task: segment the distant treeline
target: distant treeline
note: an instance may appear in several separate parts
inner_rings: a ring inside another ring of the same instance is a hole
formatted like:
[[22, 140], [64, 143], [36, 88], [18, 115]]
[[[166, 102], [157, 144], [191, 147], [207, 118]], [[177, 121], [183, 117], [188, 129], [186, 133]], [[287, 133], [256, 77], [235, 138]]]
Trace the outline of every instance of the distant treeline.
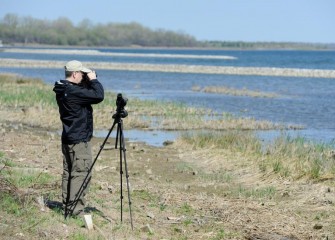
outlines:
[[335, 44], [311, 43], [289, 42], [253, 42], [233, 41], [235, 42], [229, 41], [208, 41], [210, 42], [206, 42], [202, 45], [207, 46], [209, 46], [215, 48], [241, 49], [304, 49], [327, 50], [331, 50], [335, 49]]
[[325, 44], [291, 43], [263, 42], [244, 42], [222, 41], [199, 41], [194, 37], [182, 32], [176, 32], [162, 29], [154, 30], [143, 26], [137, 23], [119, 23], [93, 24], [90, 20], [86, 19], [75, 25], [68, 19], [63, 17], [53, 21], [37, 19], [30, 17], [20, 17], [15, 14], [7, 14], [0, 21], [0, 39], [4, 44], [9, 45], [22, 44], [27, 45], [38, 44], [45, 45], [68, 46], [121, 47], [129, 47], [133, 46], [146, 47], [202, 47], [223, 48], [236, 49], [234, 48], [245, 49], [268, 48], [277, 49], [287, 48], [302, 49], [334, 49], [335, 45]]

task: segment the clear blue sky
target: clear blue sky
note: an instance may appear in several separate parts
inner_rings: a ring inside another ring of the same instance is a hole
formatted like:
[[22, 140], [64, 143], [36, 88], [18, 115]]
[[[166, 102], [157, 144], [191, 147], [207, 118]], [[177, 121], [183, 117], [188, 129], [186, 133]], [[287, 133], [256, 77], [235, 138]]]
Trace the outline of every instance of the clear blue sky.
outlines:
[[85, 18], [91, 20], [93, 24], [102, 23], [123, 23], [136, 22], [153, 30], [161, 29], [182, 32], [193, 36], [200, 40], [243, 41], [277, 41], [327, 43], [335, 43], [335, 0], [97, 0], [93, 1], [85, 0], [0, 0], [0, 16], [1, 20], [7, 13], [14, 13], [21, 17], [28, 16], [40, 19], [54, 20], [60, 17], [68, 17], [75, 25]]

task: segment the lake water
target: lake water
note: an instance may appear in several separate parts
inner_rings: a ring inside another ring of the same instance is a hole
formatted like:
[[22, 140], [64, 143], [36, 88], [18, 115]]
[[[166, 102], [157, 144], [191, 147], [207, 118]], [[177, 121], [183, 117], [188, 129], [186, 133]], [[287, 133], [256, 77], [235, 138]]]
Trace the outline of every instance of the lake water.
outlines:
[[[334, 100], [335, 94], [335, 79], [327, 78], [287, 77], [205, 74], [176, 73], [133, 71], [98, 70], [98, 77], [106, 89], [122, 93], [129, 98], [129, 104], [131, 104], [131, 97], [137, 97], [143, 99], [152, 99], [181, 102], [191, 106], [207, 108], [220, 112], [230, 112], [237, 116], [249, 117], [281, 123], [302, 125], [306, 128], [301, 131], [289, 131], [290, 134], [297, 135], [314, 140], [326, 142], [334, 141], [335, 133], [335, 122], [333, 118], [335, 114]], [[81, 61], [131, 63], [168, 64], [202, 65], [207, 66], [265, 67], [335, 70], [335, 51], [245, 51], [203, 50], [141, 49], [96, 49], [103, 53], [118, 53], [122, 55], [101, 55], [97, 56], [85, 55], [19, 53], [0, 52], [0, 58], [10, 58], [66, 61], [76, 59]], [[234, 96], [191, 91], [193, 86], [222, 86], [240, 89], [244, 88], [264, 92], [271, 92], [279, 94], [280, 98], [259, 98], [243, 96]], [[63, 77], [63, 69], [3, 68], [0, 63], [0, 71], [18, 73], [23, 75], [42, 78], [48, 83], [53, 83]], [[156, 139], [165, 133], [160, 132], [154, 133], [143, 133], [135, 131], [129, 133], [134, 139], [139, 137]], [[279, 132], [268, 131], [264, 133], [260, 132], [260, 136], [265, 139], [270, 135], [275, 135]], [[207, 56], [230, 56], [235, 59], [223, 59]], [[170, 132], [165, 138], [172, 140], [176, 135]], [[184, 54], [185, 57], [176, 57]], [[160, 142], [152, 145], [160, 145]]]

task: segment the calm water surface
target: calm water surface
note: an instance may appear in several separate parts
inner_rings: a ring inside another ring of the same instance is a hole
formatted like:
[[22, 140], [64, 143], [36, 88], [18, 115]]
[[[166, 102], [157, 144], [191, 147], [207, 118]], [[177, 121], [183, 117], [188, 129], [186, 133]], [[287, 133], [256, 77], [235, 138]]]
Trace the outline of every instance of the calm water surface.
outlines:
[[[328, 142], [333, 141], [335, 134], [335, 122], [333, 118], [335, 114], [334, 102], [335, 92], [335, 79], [319, 78], [308, 78], [286, 77], [225, 75], [175, 73], [118, 71], [110, 70], [100, 70], [98, 75], [106, 89], [122, 93], [129, 98], [128, 104], [131, 104], [131, 97], [137, 97], [143, 99], [150, 99], [181, 102], [192, 106], [208, 108], [220, 112], [230, 112], [237, 116], [249, 117], [281, 123], [302, 125], [307, 128], [302, 131], [291, 131], [290, 134], [304, 136], [309, 139]], [[213, 59], [195, 59], [152, 57], [142, 57], [82, 56], [8, 53], [0, 52], [0, 58], [12, 58], [68, 61], [75, 58], [82, 61], [103, 61], [132, 63], [169, 64], [183, 64], [217, 66], [280, 67], [316, 69], [335, 69], [335, 51], [225, 51], [183, 50], [107, 49], [100, 50], [128, 53], [186, 54], [195, 55], [221, 55], [237, 57], [235, 60]], [[257, 98], [195, 92], [191, 90], [193, 86], [222, 86], [241, 89], [258, 90], [264, 92], [271, 92], [279, 94], [280, 98]], [[62, 69], [0, 68], [0, 72], [11, 72], [41, 78], [51, 84], [63, 77]], [[163, 132], [151, 133], [136, 132], [135, 130], [128, 135], [139, 136], [143, 138], [156, 139], [163, 136]], [[259, 133], [261, 138], [266, 139], [270, 136], [276, 136], [276, 132]], [[165, 135], [167, 140], [173, 139], [179, 133], [170, 133]], [[152, 145], [161, 144], [162, 140]]]

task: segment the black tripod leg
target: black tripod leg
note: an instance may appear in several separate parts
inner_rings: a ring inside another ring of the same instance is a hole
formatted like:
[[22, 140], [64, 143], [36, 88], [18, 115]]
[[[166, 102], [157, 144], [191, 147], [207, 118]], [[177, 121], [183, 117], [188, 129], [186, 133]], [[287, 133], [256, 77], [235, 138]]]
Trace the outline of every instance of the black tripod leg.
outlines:
[[[126, 149], [123, 132], [123, 127], [122, 120], [121, 120], [119, 128], [120, 128], [120, 159], [122, 159], [122, 153], [123, 155], [124, 163], [126, 174], [126, 179], [128, 196], [129, 208], [130, 214], [130, 218], [132, 230], [133, 230], [133, 226], [132, 213], [131, 204], [132, 204], [130, 195], [129, 178], [128, 170], [127, 166], [126, 155]], [[121, 164], [122, 166], [122, 162], [120, 162]]]
[[122, 182], [123, 176], [122, 158], [122, 153], [121, 136], [121, 122], [122, 120], [120, 119], [117, 126], [117, 132], [116, 139], [115, 148], [117, 148], [118, 141], [119, 141], [120, 157], [120, 194], [121, 212], [121, 223], [123, 220], [123, 180]]

